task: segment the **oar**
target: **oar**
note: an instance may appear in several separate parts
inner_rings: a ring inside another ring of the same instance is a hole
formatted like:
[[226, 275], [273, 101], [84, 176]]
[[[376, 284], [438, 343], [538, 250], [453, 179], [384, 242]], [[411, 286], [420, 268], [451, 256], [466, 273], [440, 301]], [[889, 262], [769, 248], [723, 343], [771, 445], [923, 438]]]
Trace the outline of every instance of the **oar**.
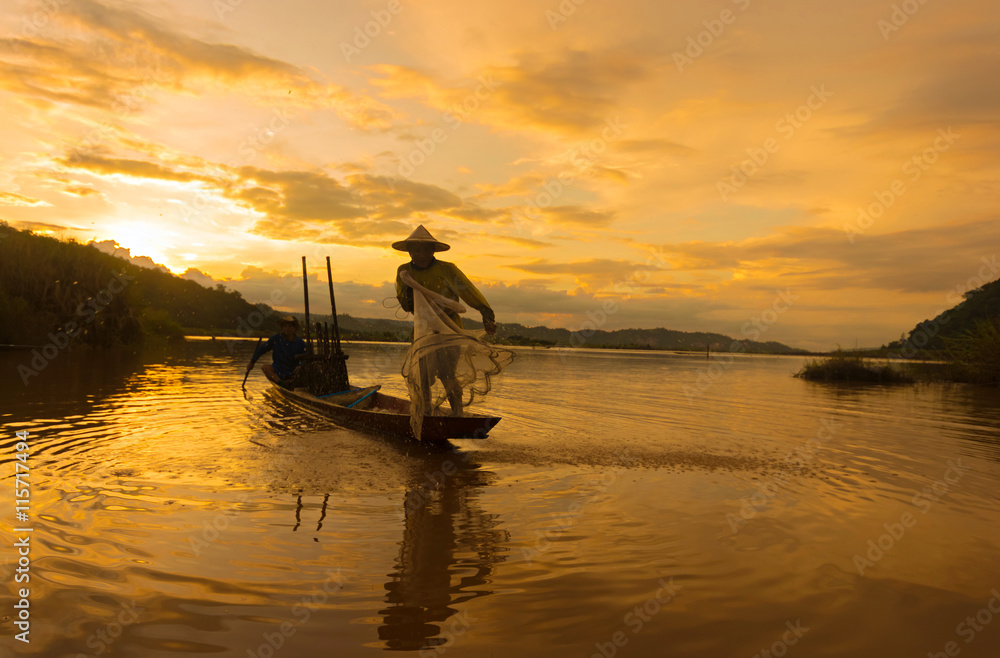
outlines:
[[[244, 378], [241, 388], [245, 391], [245, 384], [252, 368], [255, 362], [251, 362], [251, 367], [247, 369]], [[259, 337], [257, 344], [255, 346], [254, 353], [256, 353], [256, 349], [259, 347], [260, 343], [263, 339], [262, 337]]]

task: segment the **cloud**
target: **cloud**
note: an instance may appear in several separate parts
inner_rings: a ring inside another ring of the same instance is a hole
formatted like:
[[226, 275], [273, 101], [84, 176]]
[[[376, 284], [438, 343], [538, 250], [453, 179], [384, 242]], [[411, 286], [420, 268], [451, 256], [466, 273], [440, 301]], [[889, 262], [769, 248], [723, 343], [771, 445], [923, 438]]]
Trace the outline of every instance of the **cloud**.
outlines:
[[143, 179], [164, 180], [182, 182], [214, 182], [215, 179], [196, 172], [183, 171], [159, 164], [140, 160], [103, 157], [92, 153], [74, 152], [62, 158], [57, 158], [55, 162], [69, 169], [88, 172], [101, 175], [117, 175]]
[[[248, 166], [231, 167], [209, 163], [195, 159], [179, 165], [166, 155], [160, 162], [108, 157], [95, 153], [74, 152], [55, 161], [65, 168], [104, 177], [126, 176], [141, 179], [202, 184], [202, 194], [211, 193], [253, 211], [259, 216], [251, 230], [258, 235], [281, 240], [303, 240], [355, 246], [384, 246], [386, 237], [409, 233], [412, 227], [402, 220], [419, 219], [434, 215], [476, 224], [506, 220], [510, 210], [486, 208], [441, 187], [400, 178], [353, 172], [339, 179], [322, 170], [302, 171], [277, 171]], [[585, 217], [584, 211], [577, 209], [579, 217]]]
[[557, 225], [579, 225], [601, 227], [609, 225], [615, 217], [615, 211], [599, 210], [591, 210], [579, 205], [561, 205], [541, 209], [541, 212], [547, 222]]
[[597, 130], [613, 115], [623, 87], [647, 77], [649, 70], [648, 59], [638, 54], [621, 51], [595, 52], [571, 49], [552, 55], [535, 52], [521, 52], [513, 65], [485, 67], [477, 77], [464, 80], [443, 80], [414, 68], [384, 64], [371, 67], [377, 76], [371, 79], [386, 98], [419, 98], [428, 105], [462, 121], [471, 121], [509, 130], [535, 129], [575, 136], [586, 135]]
[[553, 243], [526, 237], [512, 236], [493, 236], [492, 239], [511, 243], [520, 246], [535, 249], [549, 247], [553, 246]]
[[627, 290], [629, 294], [636, 289], [647, 286], [651, 273], [663, 269], [650, 263], [641, 264], [625, 260], [595, 258], [586, 260], [570, 262], [551, 262], [545, 258], [523, 263], [511, 264], [503, 267], [533, 274], [550, 275], [565, 275], [571, 277], [579, 285], [583, 285], [592, 290], [608, 289], [617, 284], [617, 295]]
[[666, 154], [682, 156], [689, 156], [694, 155], [695, 149], [677, 142], [663, 139], [623, 139], [616, 142], [616, 148], [629, 153], [641, 153]]
[[130, 249], [122, 247], [115, 241], [110, 239], [101, 241], [90, 241], [88, 245], [108, 254], [125, 260], [133, 264], [143, 268], [157, 270], [168, 273], [171, 271], [168, 268], [160, 264], [156, 263], [150, 258], [146, 256], [132, 256]]
[[92, 188], [80, 185], [81, 186], [76, 186], [70, 185], [61, 190], [63, 193], [75, 196], [82, 197], [90, 196], [94, 195], [103, 196], [101, 192]]
[[695, 241], [661, 246], [665, 257], [674, 270], [699, 271], [728, 271], [751, 283], [756, 279], [765, 280], [764, 286], [773, 286], [778, 279], [820, 290], [840, 290], [854, 288], [876, 289], [909, 293], [938, 292], [953, 288], [955, 283], [967, 279], [970, 266], [975, 270], [982, 258], [993, 254], [989, 245], [998, 244], [998, 223], [994, 217], [974, 221], [885, 233], [871, 233], [857, 236], [852, 244], [843, 230], [813, 227], [786, 227], [765, 237], [714, 243]]
[[369, 97], [354, 94], [345, 87], [324, 81], [290, 63], [258, 54], [231, 44], [209, 43], [170, 26], [170, 22], [136, 7], [108, 6], [92, 0], [76, 0], [64, 4], [50, 18], [78, 35], [71, 39], [54, 30], [46, 30], [44, 35], [0, 40], [0, 53], [6, 65], [0, 69], [0, 89], [53, 104], [58, 103], [110, 110], [126, 115], [149, 100], [156, 90], [174, 93], [236, 92], [270, 107], [278, 100], [309, 109], [330, 108], [353, 127], [368, 131], [382, 131], [391, 127], [397, 113]]
[[0, 192], [0, 204], [11, 206], [33, 207], [40, 206], [52, 206], [48, 202], [23, 195], [13, 192]]
[[[995, 86], [984, 81], [1000, 79], [1000, 43], [995, 25], [972, 22], [947, 31], [911, 29], [909, 38], [893, 44], [899, 50], [879, 67], [879, 71], [907, 69], [915, 61], [921, 61], [921, 67], [896, 90], [894, 101], [875, 108], [866, 122], [849, 129], [850, 133], [868, 138], [892, 136], [898, 138], [902, 132], [922, 135], [950, 125], [986, 131], [995, 130], [1000, 120], [1000, 95]], [[926, 57], [924, 53], [933, 53], [933, 57]]]
[[[267, 270], [252, 266], [244, 269], [239, 277], [225, 278], [214, 278], [197, 269], [189, 269], [181, 276], [207, 287], [214, 287], [220, 284], [237, 291], [250, 303], [265, 303], [278, 310], [302, 312], [303, 306], [302, 279], [300, 273], [290, 274]], [[362, 317], [390, 318], [395, 316], [398, 305], [393, 284], [389, 281], [376, 285], [348, 281], [334, 281], [338, 314], [345, 313]], [[309, 274], [310, 311], [317, 316], [330, 314], [329, 290], [326, 274]]]
[[710, 319], [709, 314], [732, 306], [720, 300], [695, 299], [678, 294], [656, 298], [637, 296], [632, 297], [599, 295], [580, 289], [569, 291], [548, 289], [536, 281], [524, 281], [516, 284], [488, 283], [478, 286], [495, 311], [499, 322], [516, 322], [527, 325], [541, 325], [578, 330], [586, 322], [603, 317], [600, 328], [606, 330], [642, 327], [662, 327], [686, 331], [718, 331], [735, 335], [740, 325]]

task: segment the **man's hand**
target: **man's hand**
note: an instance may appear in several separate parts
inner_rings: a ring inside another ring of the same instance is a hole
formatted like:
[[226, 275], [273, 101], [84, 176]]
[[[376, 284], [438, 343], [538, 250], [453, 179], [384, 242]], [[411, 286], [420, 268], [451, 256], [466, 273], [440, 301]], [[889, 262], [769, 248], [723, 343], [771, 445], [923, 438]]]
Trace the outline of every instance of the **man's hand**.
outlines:
[[497, 323], [492, 320], [488, 320], [484, 319], [483, 322], [486, 333], [491, 336], [495, 335], [497, 328]]

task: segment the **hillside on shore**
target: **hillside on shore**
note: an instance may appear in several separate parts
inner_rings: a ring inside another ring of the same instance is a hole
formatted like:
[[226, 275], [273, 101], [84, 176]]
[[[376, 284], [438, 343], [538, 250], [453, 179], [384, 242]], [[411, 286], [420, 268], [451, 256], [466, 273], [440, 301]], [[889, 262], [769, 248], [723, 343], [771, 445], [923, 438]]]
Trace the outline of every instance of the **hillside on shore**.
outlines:
[[919, 353], [930, 353], [942, 351], [976, 331], [978, 326], [984, 323], [995, 322], [1000, 318], [1000, 279], [967, 291], [959, 296], [957, 292], [949, 293], [948, 299], [956, 302], [955, 306], [930, 319], [919, 322], [906, 336], [883, 347], [890, 353], [898, 353], [909, 358]]
[[135, 344], [149, 337], [180, 338], [192, 327], [207, 333], [237, 334], [239, 319], [260, 311], [234, 291], [211, 289], [162, 271], [143, 268], [89, 246], [20, 231], [0, 222], [0, 344], [33, 345], [55, 344], [59, 349], [71, 343], [107, 347]]

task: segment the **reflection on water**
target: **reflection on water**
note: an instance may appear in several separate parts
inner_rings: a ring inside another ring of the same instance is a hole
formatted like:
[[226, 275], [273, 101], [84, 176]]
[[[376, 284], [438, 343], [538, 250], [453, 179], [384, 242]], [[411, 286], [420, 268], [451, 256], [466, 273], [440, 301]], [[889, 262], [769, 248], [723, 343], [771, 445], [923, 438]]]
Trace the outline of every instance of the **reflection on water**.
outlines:
[[458, 612], [461, 604], [492, 593], [488, 588], [495, 565], [506, 558], [508, 535], [500, 526], [499, 518], [480, 509], [477, 490], [488, 484], [490, 474], [467, 462], [468, 455], [445, 457], [434, 471], [417, 472], [408, 486], [402, 512], [404, 527], [395, 569], [385, 586], [387, 607], [378, 612], [385, 619], [378, 631], [387, 648], [409, 650], [433, 648], [468, 630], [469, 621], [460, 617], [448, 622]]
[[[386, 649], [454, 656], [591, 656], [616, 646], [621, 655], [753, 656], [776, 645], [789, 622], [809, 628], [787, 655], [880, 657], [935, 655], [955, 640], [963, 657], [1000, 655], [1000, 625], [984, 624], [970, 643], [955, 632], [960, 622], [989, 605], [992, 589], [1000, 589], [1000, 399], [998, 390], [956, 385], [885, 387], [825, 385], [793, 379], [802, 359], [742, 355], [729, 361], [660, 353], [523, 351], [487, 404], [504, 419], [487, 441], [456, 441], [446, 452], [345, 430], [271, 395], [257, 375], [239, 390], [252, 340], [233, 355], [222, 342], [202, 341], [141, 354], [81, 353], [55, 360], [25, 387], [15, 372], [24, 355], [0, 352], [3, 485], [13, 487], [14, 430], [31, 432], [32, 640], [17, 655], [60, 656], [365, 656]], [[352, 379], [400, 395], [399, 346], [350, 346]], [[662, 579], [673, 579], [679, 594], [638, 625], [628, 614], [653, 599]], [[14, 554], [6, 538], [0, 551], [0, 580], [12, 584]], [[0, 644], [6, 652], [16, 631], [9, 611], [0, 613]], [[897, 525], [907, 512], [914, 520], [902, 533]]]

